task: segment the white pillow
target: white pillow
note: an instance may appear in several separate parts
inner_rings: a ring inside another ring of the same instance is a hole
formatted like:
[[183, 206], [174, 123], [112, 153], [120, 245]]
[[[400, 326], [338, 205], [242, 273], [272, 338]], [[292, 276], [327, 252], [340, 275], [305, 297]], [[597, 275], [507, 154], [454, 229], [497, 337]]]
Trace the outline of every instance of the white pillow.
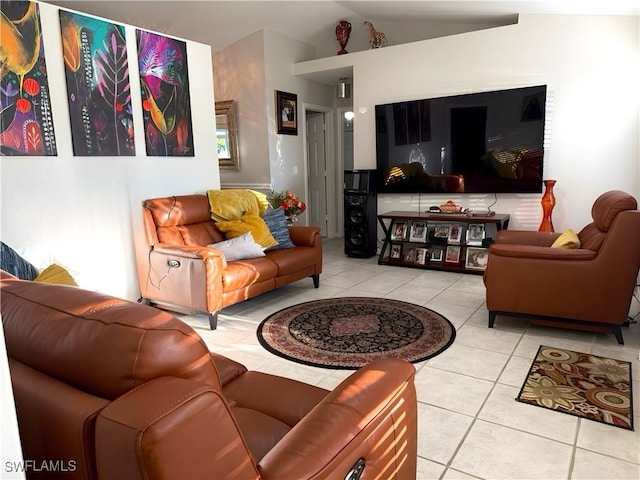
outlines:
[[224, 255], [227, 261], [231, 261], [265, 256], [264, 249], [262, 246], [255, 242], [250, 231], [237, 237], [213, 244], [206, 245], [207, 247], [214, 248], [222, 252]]

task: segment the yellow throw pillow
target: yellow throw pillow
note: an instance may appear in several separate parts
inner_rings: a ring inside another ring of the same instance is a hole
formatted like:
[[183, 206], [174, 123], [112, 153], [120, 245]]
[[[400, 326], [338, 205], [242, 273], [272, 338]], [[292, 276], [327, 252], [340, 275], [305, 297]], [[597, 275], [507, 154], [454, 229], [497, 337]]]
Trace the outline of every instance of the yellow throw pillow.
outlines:
[[272, 236], [266, 223], [259, 215], [252, 213], [247, 213], [237, 220], [232, 220], [216, 222], [217, 228], [224, 233], [227, 239], [235, 238], [249, 231], [251, 232], [255, 242], [265, 248], [269, 248], [278, 245], [278, 241]]
[[268, 206], [268, 202], [265, 194], [246, 189], [226, 189], [224, 190], [208, 190], [207, 193], [210, 205], [211, 216], [214, 221], [218, 221], [237, 220], [247, 213], [251, 213], [262, 216]]
[[41, 272], [33, 281], [36, 282], [58, 284], [75, 286], [79, 286], [78, 285], [68, 271], [63, 267], [57, 264], [52, 264]]
[[579, 239], [576, 233], [572, 229], [568, 229], [560, 235], [554, 242], [551, 247], [554, 248], [564, 248], [575, 249], [580, 248], [581, 244]]

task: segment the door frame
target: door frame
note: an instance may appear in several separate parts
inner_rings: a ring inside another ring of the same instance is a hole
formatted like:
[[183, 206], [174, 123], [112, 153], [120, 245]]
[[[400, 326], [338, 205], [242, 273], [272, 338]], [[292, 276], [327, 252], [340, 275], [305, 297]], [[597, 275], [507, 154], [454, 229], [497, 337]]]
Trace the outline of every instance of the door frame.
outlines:
[[335, 108], [306, 103], [303, 103], [302, 133], [304, 149], [304, 159], [303, 163], [304, 171], [304, 181], [305, 197], [309, 199], [308, 162], [307, 117], [307, 112], [318, 113], [323, 114], [325, 126], [325, 141], [326, 139], [325, 151], [327, 170], [326, 192], [328, 221], [327, 222], [327, 238], [335, 238], [338, 227], [338, 219], [336, 215], [338, 211], [336, 196], [339, 192], [335, 189], [337, 172], [335, 149], [335, 125], [333, 113]]

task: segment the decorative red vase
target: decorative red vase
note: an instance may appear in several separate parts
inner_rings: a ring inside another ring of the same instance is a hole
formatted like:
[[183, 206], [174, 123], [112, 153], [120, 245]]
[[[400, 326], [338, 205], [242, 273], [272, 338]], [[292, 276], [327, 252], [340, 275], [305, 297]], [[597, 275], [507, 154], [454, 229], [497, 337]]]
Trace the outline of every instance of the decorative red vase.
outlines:
[[345, 48], [349, 40], [352, 27], [350, 22], [343, 20], [341, 20], [335, 29], [337, 40], [341, 48], [336, 54], [339, 55], [348, 53]]
[[541, 203], [543, 211], [543, 218], [538, 230], [545, 232], [554, 232], [554, 227], [552, 221], [552, 211], [556, 203], [554, 194], [553, 193], [553, 188], [556, 183], [556, 180], [544, 180], [545, 190], [541, 200]]

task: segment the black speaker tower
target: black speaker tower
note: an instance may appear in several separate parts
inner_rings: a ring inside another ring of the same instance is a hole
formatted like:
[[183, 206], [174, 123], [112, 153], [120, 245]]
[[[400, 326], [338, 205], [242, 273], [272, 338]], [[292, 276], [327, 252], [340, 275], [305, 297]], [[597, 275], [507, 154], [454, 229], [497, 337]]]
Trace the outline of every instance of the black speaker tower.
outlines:
[[344, 172], [344, 227], [345, 253], [350, 257], [368, 258], [377, 254], [377, 200], [375, 190], [375, 170], [349, 170]]

